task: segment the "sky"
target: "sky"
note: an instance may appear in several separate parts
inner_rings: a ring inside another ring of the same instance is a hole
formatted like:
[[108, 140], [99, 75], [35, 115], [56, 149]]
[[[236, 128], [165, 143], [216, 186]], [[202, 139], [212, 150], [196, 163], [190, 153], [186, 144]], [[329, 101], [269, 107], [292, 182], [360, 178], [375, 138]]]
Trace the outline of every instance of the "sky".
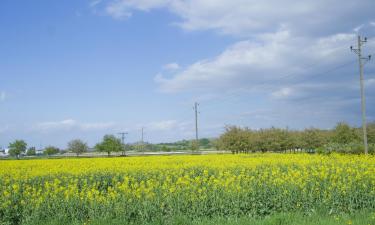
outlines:
[[[30, 145], [38, 148], [52, 145], [64, 148], [70, 140], [78, 138], [84, 140], [91, 146], [100, 141], [103, 135], [127, 132], [126, 142], [140, 141], [143, 126], [145, 141], [156, 143], [195, 138], [195, 132], [193, 104], [199, 102], [199, 137], [216, 137], [223, 133], [225, 125], [234, 125], [258, 129], [273, 126], [294, 129], [313, 127], [326, 129], [334, 127], [337, 122], [343, 121], [355, 126], [360, 126], [361, 118], [358, 58], [350, 49], [351, 44], [356, 49], [358, 35], [369, 37], [363, 48], [363, 58], [375, 53], [375, 1], [371, 0], [293, 0], [127, 0], [41, 0], [35, 1], [1, 0], [0, 8], [0, 146], [5, 147], [16, 139], [23, 139]], [[365, 66], [365, 85], [368, 121], [375, 121], [375, 60], [369, 60]]]

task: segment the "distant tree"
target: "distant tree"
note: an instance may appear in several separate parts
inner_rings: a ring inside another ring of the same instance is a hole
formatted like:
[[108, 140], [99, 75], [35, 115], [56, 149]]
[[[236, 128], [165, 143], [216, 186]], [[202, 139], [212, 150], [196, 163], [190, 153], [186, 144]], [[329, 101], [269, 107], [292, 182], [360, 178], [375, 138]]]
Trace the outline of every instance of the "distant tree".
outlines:
[[354, 128], [350, 127], [347, 123], [345, 123], [342, 122], [337, 124], [333, 132], [334, 133], [333, 140], [335, 143], [344, 144], [350, 144], [348, 143], [358, 142], [360, 139], [360, 137]]
[[161, 148], [161, 151], [166, 152], [170, 151], [170, 149], [165, 145], [164, 144]]
[[60, 149], [59, 153], [62, 154], [64, 154], [68, 152], [68, 150], [64, 149]]
[[199, 141], [193, 140], [191, 143], [191, 147], [192, 151], [198, 151], [199, 149]]
[[74, 153], [76, 153], [77, 156], [80, 156], [78, 155], [88, 151], [88, 147], [86, 143], [79, 139], [77, 139], [70, 141], [68, 144], [68, 150]]
[[48, 155], [48, 156], [56, 154], [60, 152], [59, 148], [53, 146], [49, 146], [45, 148], [43, 153], [46, 155]]
[[210, 146], [210, 140], [207, 138], [201, 138], [203, 139], [199, 139], [199, 145], [203, 147], [201, 148], [209, 148]]
[[255, 141], [254, 135], [252, 131], [248, 129], [243, 129], [239, 127], [235, 126], [226, 126], [225, 129], [225, 133], [221, 135], [217, 142], [217, 146], [222, 150], [228, 150], [232, 152], [233, 154], [238, 153], [244, 153], [253, 150], [253, 144], [256, 140]]
[[27, 149], [26, 154], [28, 156], [35, 156], [36, 154], [36, 148], [35, 147], [31, 147]]
[[306, 150], [315, 150], [320, 147], [324, 145], [326, 141], [325, 142], [325, 138], [321, 130], [314, 128], [307, 128], [309, 129], [305, 129], [302, 134], [302, 147]]
[[109, 157], [111, 152], [119, 152], [124, 150], [124, 146], [122, 144], [121, 140], [113, 135], [105, 135], [102, 142], [97, 144], [95, 147], [96, 150], [102, 152], [107, 152]]
[[[370, 143], [375, 144], [375, 122], [372, 122], [367, 124], [367, 129], [368, 143]], [[362, 133], [362, 128], [361, 131]]]
[[27, 147], [27, 143], [25, 141], [21, 140], [15, 140], [14, 142], [9, 144], [9, 154], [12, 156], [16, 156], [18, 160], [20, 156], [23, 153], [25, 153]]
[[297, 150], [302, 149], [304, 145], [303, 132], [299, 131], [290, 131], [290, 138], [289, 136], [290, 146], [292, 148], [289, 148], [295, 152]]

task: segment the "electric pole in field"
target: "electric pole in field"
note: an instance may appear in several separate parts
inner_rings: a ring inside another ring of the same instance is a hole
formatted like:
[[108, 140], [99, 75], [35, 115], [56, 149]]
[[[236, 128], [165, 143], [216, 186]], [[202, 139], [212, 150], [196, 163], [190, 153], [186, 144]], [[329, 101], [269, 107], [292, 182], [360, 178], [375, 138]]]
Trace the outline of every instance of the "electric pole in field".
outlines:
[[126, 132], [120, 132], [117, 134], [121, 135], [122, 146], [123, 150], [123, 155], [127, 156], [126, 155], [125, 148], [125, 144], [124, 139], [125, 141], [125, 135], [129, 134]]
[[199, 105], [196, 101], [194, 105], [195, 117], [195, 130], [196, 138], [197, 150], [199, 150], [199, 146], [198, 133], [198, 107]]
[[358, 55], [359, 67], [360, 82], [361, 96], [361, 102], [362, 118], [363, 138], [365, 153], [365, 154], [369, 154], [368, 153], [367, 132], [366, 111], [365, 92], [364, 87], [364, 79], [363, 70], [364, 64], [370, 60], [371, 58], [371, 54], [367, 57], [362, 57], [362, 48], [363, 44], [367, 42], [367, 38], [362, 39], [361, 36], [358, 36], [357, 48], [353, 48], [353, 46], [350, 47], [351, 51]]
[[141, 130], [141, 147], [143, 154], [144, 152], [144, 127], [142, 127]]
[[141, 142], [143, 145], [144, 139], [144, 127], [142, 127], [141, 130]]

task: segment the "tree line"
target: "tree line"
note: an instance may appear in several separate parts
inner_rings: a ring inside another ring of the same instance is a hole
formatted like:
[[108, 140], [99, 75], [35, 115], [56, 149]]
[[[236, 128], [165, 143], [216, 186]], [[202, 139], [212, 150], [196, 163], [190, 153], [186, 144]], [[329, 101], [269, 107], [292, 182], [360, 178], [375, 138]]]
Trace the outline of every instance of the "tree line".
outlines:
[[[68, 147], [66, 150], [62, 150], [56, 147], [52, 146], [48, 146], [43, 149], [43, 154], [48, 156], [53, 155], [60, 153], [64, 153], [69, 152], [73, 153], [77, 156], [88, 151], [89, 149], [88, 145], [83, 141], [79, 139], [74, 139], [68, 143]], [[112, 152], [116, 152], [125, 151], [125, 147], [122, 143], [120, 139], [115, 137], [114, 135], [105, 135], [100, 143], [95, 145], [94, 149], [99, 152], [106, 152], [109, 156]], [[27, 148], [27, 143], [23, 140], [16, 140], [9, 144], [9, 152], [8, 150], [9, 155], [15, 157], [19, 159], [21, 155], [33, 156], [37, 155], [36, 148], [34, 147]]]
[[[184, 140], [175, 142], [167, 143], [152, 144], [147, 142], [130, 144], [123, 144], [121, 140], [113, 135], [105, 135], [102, 140], [102, 141], [96, 144], [93, 149], [94, 151], [107, 153], [108, 157], [114, 152], [121, 152], [124, 156], [126, 151], [140, 151], [138, 152], [147, 151], [163, 151], [167, 152], [174, 151], [183, 151], [192, 150], [195, 146], [194, 140]], [[33, 156], [42, 154], [48, 156], [59, 154], [63, 154], [69, 152], [76, 154], [78, 156], [83, 153], [87, 152], [90, 148], [85, 142], [79, 139], [76, 139], [69, 142], [67, 149], [60, 149], [57, 147], [51, 145], [46, 147], [42, 150], [37, 151], [36, 147], [29, 147], [28, 149], [27, 143], [23, 140], [16, 140], [9, 144], [8, 148], [10, 148], [8, 152], [10, 156], [18, 158], [23, 155], [29, 156]], [[200, 149], [211, 149], [215, 148], [213, 139], [203, 138], [199, 140], [199, 144]]]
[[[77, 156], [83, 153], [88, 151], [88, 145], [80, 139], [76, 139], [71, 141], [68, 144], [68, 149], [66, 150], [62, 150], [54, 146], [48, 146], [43, 149], [43, 154], [48, 156], [57, 154], [67, 152], [67, 151], [75, 153]], [[15, 157], [18, 159], [24, 154], [28, 156], [33, 156], [37, 155], [37, 151], [35, 147], [31, 147], [27, 148], [27, 143], [23, 140], [15, 140], [15, 141], [9, 144], [8, 148], [10, 148], [8, 152], [10, 156]]]
[[[228, 150], [234, 153], [267, 152], [294, 152], [299, 151], [323, 153], [329, 153], [334, 152], [355, 154], [364, 152], [362, 140], [362, 129], [357, 127], [352, 127], [346, 123], [340, 122], [332, 129], [327, 130], [315, 128], [309, 128], [302, 130], [293, 130], [273, 127], [266, 129], [261, 129], [257, 130], [248, 128], [243, 128], [236, 126], [226, 126], [225, 131], [219, 138], [215, 139], [201, 138], [197, 144], [194, 140], [185, 140], [172, 143], [166, 143], [154, 144], [146, 143], [130, 145], [121, 143], [121, 140], [113, 135], [105, 135], [101, 141], [94, 146], [94, 150], [100, 152], [105, 152], [110, 156], [112, 152], [122, 152], [124, 156], [126, 151], [164, 151], [209, 149]], [[68, 143], [68, 148], [63, 150], [53, 146], [48, 146], [43, 149], [43, 154], [48, 156], [68, 152], [74, 153], [77, 156], [89, 150], [88, 144], [78, 138]], [[9, 144], [9, 155], [18, 158], [22, 155], [33, 156], [38, 153], [35, 147], [27, 148], [27, 143], [23, 140], [16, 140]], [[367, 128], [369, 148], [369, 153], [375, 154], [375, 121], [368, 124]]]
[[[216, 143], [218, 149], [225, 150], [229, 150], [233, 153], [266, 152], [294, 152], [299, 151], [325, 153], [329, 153], [334, 152], [355, 154], [364, 152], [362, 133], [362, 129], [357, 127], [352, 127], [346, 123], [340, 122], [332, 129], [327, 130], [314, 128], [308, 128], [300, 131], [273, 127], [268, 129], [262, 129], [256, 130], [248, 128], [243, 128], [236, 126], [227, 126], [224, 133], [219, 137]], [[373, 154], [375, 151], [375, 122], [373, 122], [368, 124], [367, 128], [368, 134], [369, 152]]]

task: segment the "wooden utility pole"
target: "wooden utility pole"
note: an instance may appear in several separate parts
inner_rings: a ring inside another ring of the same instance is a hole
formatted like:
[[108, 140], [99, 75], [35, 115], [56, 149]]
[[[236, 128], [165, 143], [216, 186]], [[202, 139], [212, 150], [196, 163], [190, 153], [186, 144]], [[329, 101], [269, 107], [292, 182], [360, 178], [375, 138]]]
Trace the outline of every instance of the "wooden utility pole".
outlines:
[[367, 57], [362, 57], [362, 48], [363, 44], [367, 42], [367, 38], [365, 37], [362, 41], [361, 36], [358, 36], [357, 48], [356, 49], [351, 46], [350, 48], [351, 50], [352, 51], [358, 55], [359, 67], [360, 84], [361, 94], [361, 101], [362, 121], [363, 135], [363, 139], [365, 154], [368, 154], [367, 132], [366, 111], [366, 103], [365, 98], [364, 81], [363, 68], [365, 63], [369, 61], [371, 58], [371, 54]]
[[125, 139], [125, 135], [129, 134], [126, 132], [120, 132], [117, 134], [121, 135], [121, 139], [123, 151], [123, 155], [126, 156], [125, 141], [124, 143]]
[[196, 101], [194, 105], [195, 117], [195, 131], [197, 150], [199, 150], [199, 145], [198, 130], [198, 107], [199, 105]]

